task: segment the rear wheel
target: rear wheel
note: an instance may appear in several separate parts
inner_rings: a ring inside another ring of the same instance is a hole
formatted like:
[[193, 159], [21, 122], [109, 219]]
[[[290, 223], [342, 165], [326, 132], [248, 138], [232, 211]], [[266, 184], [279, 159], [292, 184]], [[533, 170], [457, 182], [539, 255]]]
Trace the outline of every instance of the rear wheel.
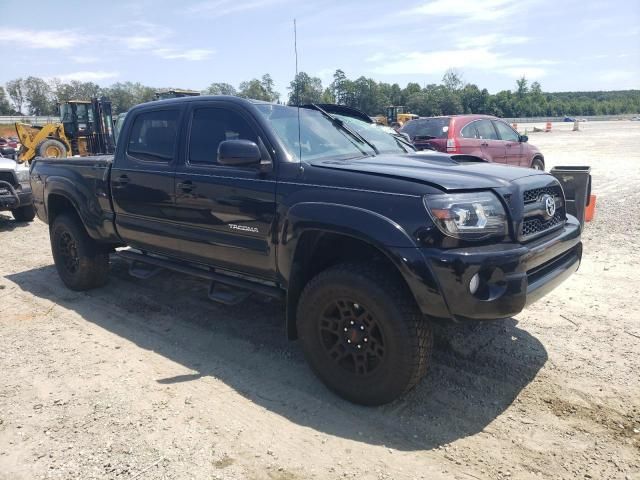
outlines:
[[35, 217], [36, 211], [35, 213], [35, 208], [31, 205], [25, 205], [27, 206], [20, 207], [11, 211], [16, 221], [21, 222], [28, 222], [32, 221]]
[[542, 160], [540, 158], [536, 157], [533, 161], [531, 167], [532, 168], [538, 170], [544, 171], [544, 164]]
[[57, 140], [53, 139], [47, 139], [40, 143], [37, 148], [37, 152], [38, 156], [46, 158], [67, 158], [67, 152], [66, 148], [63, 143]]
[[109, 257], [107, 252], [88, 235], [81, 222], [76, 216], [68, 214], [62, 214], [56, 217], [50, 231], [50, 236], [53, 256], [57, 271], [63, 282], [67, 287], [73, 290], [86, 290], [102, 286], [107, 282], [109, 267]]
[[378, 405], [390, 402], [416, 385], [426, 372], [432, 345], [432, 334], [430, 326], [424, 318], [404, 285], [386, 270], [363, 264], [342, 264], [321, 272], [306, 285], [298, 305], [298, 332], [306, 358], [313, 370], [329, 388], [350, 401], [366, 405]]

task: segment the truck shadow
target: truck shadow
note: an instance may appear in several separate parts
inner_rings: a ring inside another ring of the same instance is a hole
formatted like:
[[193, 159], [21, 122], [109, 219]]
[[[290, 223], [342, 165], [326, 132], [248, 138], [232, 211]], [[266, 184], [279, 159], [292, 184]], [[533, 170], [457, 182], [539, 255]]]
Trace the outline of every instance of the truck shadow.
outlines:
[[11, 231], [17, 228], [29, 226], [30, 222], [19, 222], [14, 219], [8, 212], [2, 212], [0, 215], [0, 232]]
[[[519, 328], [515, 319], [478, 324], [438, 328], [432, 366], [427, 376], [414, 390], [391, 404], [375, 408], [360, 407], [344, 401], [331, 393], [319, 382], [306, 365], [296, 342], [288, 342], [285, 336], [283, 309], [278, 303], [252, 299], [234, 307], [220, 306], [206, 299], [206, 283], [179, 274], [164, 272], [144, 281], [129, 277], [125, 262], [113, 258], [110, 284], [100, 289], [82, 293], [69, 291], [62, 285], [52, 265], [10, 275], [5, 277], [25, 291], [75, 312], [85, 320], [184, 366], [185, 374], [148, 380], [181, 388], [181, 384], [211, 375], [262, 407], [295, 423], [326, 434], [401, 450], [427, 450], [481, 432], [513, 403], [522, 389], [532, 381], [547, 359], [547, 352], [536, 338]], [[215, 402], [210, 410], [215, 416]]]

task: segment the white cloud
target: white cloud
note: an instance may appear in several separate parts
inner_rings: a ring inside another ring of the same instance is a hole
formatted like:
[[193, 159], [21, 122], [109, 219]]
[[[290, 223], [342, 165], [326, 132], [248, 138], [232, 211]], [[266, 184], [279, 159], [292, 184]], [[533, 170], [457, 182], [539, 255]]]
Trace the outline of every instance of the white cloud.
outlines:
[[467, 20], [476, 21], [484, 21], [501, 19], [513, 15], [517, 10], [522, 1], [514, 0], [435, 0], [411, 9], [406, 14], [411, 15], [444, 16], [459, 17]]
[[100, 60], [96, 57], [92, 56], [76, 55], [68, 57], [73, 61], [73, 62], [81, 64], [87, 64], [96, 63]]
[[284, 1], [286, 0], [261, 0], [245, 1], [241, 2], [237, 0], [210, 0], [197, 3], [186, 9], [186, 12], [190, 14], [206, 15], [208, 17], [219, 17], [235, 13], [267, 7]]
[[75, 72], [54, 76], [62, 81], [67, 81], [74, 80], [87, 82], [90, 81], [96, 81], [114, 78], [119, 76], [119, 72], [95, 71], [79, 71]]
[[599, 76], [600, 79], [605, 82], [610, 83], [622, 82], [633, 78], [638, 74], [634, 74], [634, 72], [623, 70], [612, 70], [607, 72], [600, 75]]
[[526, 77], [528, 79], [538, 79], [546, 75], [547, 71], [543, 68], [532, 66], [525, 66], [521, 67], [514, 67], [506, 68], [499, 70], [502, 73], [511, 77], [516, 78]]
[[164, 59], [180, 59], [192, 61], [200, 61], [208, 58], [215, 53], [213, 50], [203, 49], [191, 49], [181, 50], [170, 48], [161, 48], [152, 51], [154, 54]]
[[378, 64], [370, 70], [374, 73], [388, 75], [424, 75], [443, 74], [448, 68], [486, 70], [496, 71], [506, 75], [519, 77], [523, 72], [527, 77], [534, 78], [543, 76], [546, 72], [542, 65], [550, 65], [557, 62], [549, 60], [537, 60], [510, 56], [502, 54], [485, 47], [457, 49], [427, 52], [414, 51], [382, 58], [376, 56], [374, 60]]
[[32, 30], [22, 29], [0, 28], [0, 41], [7, 42], [15, 42], [21, 47], [41, 49], [64, 49], [80, 45], [84, 38], [72, 30], [61, 30], [57, 31], [49, 30]]
[[489, 34], [458, 37], [455, 41], [456, 45], [460, 48], [490, 47], [497, 45], [518, 45], [526, 43], [531, 39], [524, 36], [515, 36], [503, 35], [495, 33]]
[[162, 36], [140, 35], [134, 35], [136, 36], [121, 37], [120, 40], [124, 45], [127, 49], [134, 50], [147, 50], [156, 47], [161, 40], [162, 40]]

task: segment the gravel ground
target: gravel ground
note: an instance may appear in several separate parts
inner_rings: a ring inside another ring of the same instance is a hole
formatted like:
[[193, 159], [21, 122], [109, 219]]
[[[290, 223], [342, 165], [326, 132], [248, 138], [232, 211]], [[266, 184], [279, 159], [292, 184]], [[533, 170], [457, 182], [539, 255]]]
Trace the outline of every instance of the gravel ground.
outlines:
[[640, 122], [594, 122], [581, 125], [582, 132], [571, 132], [571, 124], [555, 124], [552, 132], [531, 134], [530, 141], [543, 149], [549, 166], [591, 164], [598, 207], [596, 218], [584, 231], [584, 260], [579, 272], [548, 296], [512, 319], [472, 326], [458, 326], [440, 330], [430, 372], [421, 384], [402, 399], [381, 408], [365, 408], [348, 404], [325, 390], [308, 369], [296, 344], [285, 341], [281, 306], [255, 298], [233, 309], [206, 301], [206, 284], [178, 274], [163, 273], [145, 282], [129, 277], [124, 263], [113, 260], [111, 281], [105, 288], [81, 294], [64, 289], [53, 268], [46, 226], [39, 221], [19, 225], [8, 215], [0, 213], [0, 479], [58, 478], [63, 479], [361, 479], [640, 478], [640, 308], [640, 254]]

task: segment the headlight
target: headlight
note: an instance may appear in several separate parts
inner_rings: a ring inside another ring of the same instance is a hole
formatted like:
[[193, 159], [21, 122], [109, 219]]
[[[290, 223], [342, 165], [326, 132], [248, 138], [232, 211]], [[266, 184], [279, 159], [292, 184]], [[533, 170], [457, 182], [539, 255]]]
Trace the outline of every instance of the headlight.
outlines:
[[16, 170], [16, 176], [19, 183], [29, 183], [30, 176], [29, 175], [29, 170], [27, 169], [19, 169], [21, 170]]
[[467, 240], [480, 240], [495, 236], [504, 236], [507, 231], [507, 218], [505, 210], [499, 200], [493, 193], [487, 191], [478, 192], [428, 195], [424, 197], [424, 203], [433, 221], [444, 234], [451, 237]]

